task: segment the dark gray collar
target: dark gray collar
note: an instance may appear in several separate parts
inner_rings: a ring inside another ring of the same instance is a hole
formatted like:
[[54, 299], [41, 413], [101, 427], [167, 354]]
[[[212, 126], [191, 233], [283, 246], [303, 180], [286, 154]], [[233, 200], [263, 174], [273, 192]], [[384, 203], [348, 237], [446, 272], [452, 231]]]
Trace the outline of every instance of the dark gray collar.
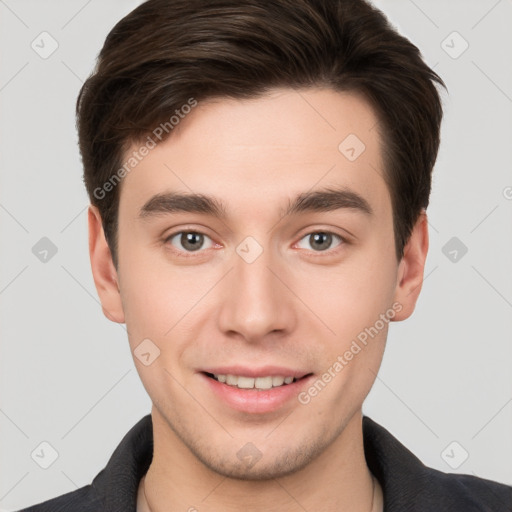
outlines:
[[[384, 428], [366, 416], [363, 419], [363, 433], [365, 454], [368, 466], [382, 487], [384, 495], [384, 512], [457, 512], [512, 511], [512, 487], [468, 475], [447, 474], [427, 467]], [[153, 436], [151, 415], [147, 415], [140, 420], [125, 436], [112, 455], [106, 467], [97, 475], [92, 484], [100, 501], [104, 502], [105, 512], [135, 512], [138, 486], [142, 477], [147, 471], [151, 462], [153, 453]]]

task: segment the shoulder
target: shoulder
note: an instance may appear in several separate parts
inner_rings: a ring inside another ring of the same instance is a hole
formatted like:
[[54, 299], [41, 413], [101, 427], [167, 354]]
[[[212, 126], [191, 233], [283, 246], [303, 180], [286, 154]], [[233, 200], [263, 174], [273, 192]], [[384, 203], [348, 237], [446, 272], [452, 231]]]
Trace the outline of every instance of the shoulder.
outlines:
[[466, 474], [447, 473], [425, 466], [421, 461], [382, 426], [365, 416], [363, 420], [363, 431], [365, 455], [368, 466], [381, 485], [384, 493], [385, 508], [386, 512], [428, 512], [432, 511], [441, 512], [512, 512], [512, 487], [493, 481]]
[[512, 512], [512, 487], [493, 481], [471, 475], [463, 474], [445, 473], [425, 466], [424, 473], [425, 483], [423, 487], [426, 500], [439, 504], [443, 510], [463, 510], [467, 512], [492, 512], [496, 511], [505, 512]]
[[152, 421], [149, 413], [129, 430], [115, 449], [104, 469], [99, 472], [91, 483], [71, 492], [62, 495], [41, 503], [33, 505], [17, 512], [101, 512], [107, 510], [111, 511], [115, 510], [125, 512], [133, 509], [133, 505], [136, 501], [138, 487], [140, 480], [149, 467], [153, 452]]
[[103, 504], [96, 491], [92, 485], [87, 485], [76, 490], [18, 511], [19, 512], [100, 512], [103, 508]]

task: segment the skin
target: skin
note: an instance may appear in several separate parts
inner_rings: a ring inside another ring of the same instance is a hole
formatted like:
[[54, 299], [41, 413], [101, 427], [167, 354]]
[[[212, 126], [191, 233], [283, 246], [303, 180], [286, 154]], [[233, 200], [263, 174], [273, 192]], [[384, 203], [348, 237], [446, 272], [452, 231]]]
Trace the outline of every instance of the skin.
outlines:
[[[113, 322], [126, 322], [132, 352], [147, 337], [160, 349], [160, 356], [148, 367], [133, 357], [141, 379], [153, 403], [154, 456], [144, 483], [151, 510], [249, 511], [369, 511], [372, 497], [372, 478], [364, 459], [361, 406], [375, 380], [384, 352], [388, 324], [306, 406], [294, 399], [270, 414], [255, 414], [238, 412], [214, 396], [197, 369], [232, 364], [261, 366], [269, 364], [305, 369], [319, 377], [349, 348], [354, 338], [396, 303], [401, 304], [393, 322], [410, 317], [420, 292], [428, 246], [427, 220], [424, 211], [417, 220], [401, 261], [397, 261], [394, 244], [391, 200], [384, 178], [376, 113], [360, 96], [326, 89], [276, 90], [253, 100], [218, 99], [200, 103], [174, 130], [170, 138], [156, 147], [123, 179], [119, 209], [119, 265], [115, 269], [103, 232], [98, 209], [89, 207], [89, 239], [92, 270], [104, 313]], [[155, 194], [170, 191], [204, 193], [224, 201], [227, 209], [226, 220], [198, 213], [171, 213], [140, 219], [139, 209]], [[282, 217], [281, 211], [296, 194], [327, 187], [345, 187], [364, 197], [374, 212], [370, 215], [349, 207], [327, 212], [308, 212]], [[205, 249], [187, 253], [179, 238], [168, 238], [181, 230], [206, 233]], [[337, 148], [351, 132], [366, 144], [365, 151], [352, 163]], [[235, 248], [248, 236], [253, 236], [264, 250], [252, 264], [241, 258]], [[263, 454], [251, 469], [236, 457], [239, 449], [250, 442]], [[329, 231], [345, 238], [345, 243], [334, 237], [331, 247], [320, 251], [307, 235]], [[382, 508], [382, 495], [377, 487], [375, 510]]]

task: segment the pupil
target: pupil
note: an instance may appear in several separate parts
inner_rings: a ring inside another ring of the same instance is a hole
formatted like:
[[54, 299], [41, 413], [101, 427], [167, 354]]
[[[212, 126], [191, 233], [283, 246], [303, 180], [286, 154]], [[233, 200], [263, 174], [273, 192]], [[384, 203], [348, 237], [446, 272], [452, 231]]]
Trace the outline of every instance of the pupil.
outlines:
[[311, 244], [314, 248], [315, 244], [319, 250], [328, 248], [331, 244], [332, 240], [332, 235], [328, 233], [319, 232], [321, 233], [316, 233], [310, 236], [310, 240]]
[[202, 245], [203, 239], [203, 235], [196, 233], [192, 233], [190, 232], [182, 234], [181, 238], [181, 242], [184, 248], [194, 251], [199, 249]]

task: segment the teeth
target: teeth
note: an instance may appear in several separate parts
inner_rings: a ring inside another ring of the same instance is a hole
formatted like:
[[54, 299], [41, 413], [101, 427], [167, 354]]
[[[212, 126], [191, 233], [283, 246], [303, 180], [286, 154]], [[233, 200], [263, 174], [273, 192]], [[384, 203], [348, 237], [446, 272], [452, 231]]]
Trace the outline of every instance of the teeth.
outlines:
[[250, 389], [254, 388], [255, 384], [255, 379], [253, 378], [239, 376], [241, 377], [232, 377], [237, 380], [237, 381], [236, 385], [240, 388], [245, 389]]
[[294, 381], [294, 377], [274, 376], [270, 376], [253, 378], [249, 377], [232, 375], [214, 374], [214, 378], [220, 382], [243, 389], [253, 389], [266, 390], [284, 385], [290, 384]]
[[238, 382], [238, 377], [237, 377], [233, 375], [227, 375], [226, 378], [226, 384], [230, 385], [237, 386]]
[[270, 377], [260, 377], [256, 378], [254, 383], [254, 387], [258, 389], [271, 389], [273, 386], [273, 381], [272, 377], [268, 376]]
[[276, 386], [274, 387], [281, 386], [286, 378], [279, 376], [276, 376], [272, 377], [272, 386]]

